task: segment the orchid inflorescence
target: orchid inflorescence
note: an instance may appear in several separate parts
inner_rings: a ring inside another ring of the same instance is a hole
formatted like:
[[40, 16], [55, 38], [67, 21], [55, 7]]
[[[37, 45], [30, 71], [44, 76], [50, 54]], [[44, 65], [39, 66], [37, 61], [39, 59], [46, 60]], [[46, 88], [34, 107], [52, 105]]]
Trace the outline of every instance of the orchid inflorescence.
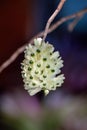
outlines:
[[24, 52], [25, 54], [23, 62], [21, 63], [22, 73], [23, 80], [25, 88], [29, 93], [31, 96], [36, 94], [38, 92], [42, 90], [44, 91], [45, 95], [47, 95], [48, 94], [50, 90], [56, 90], [56, 87], [60, 87], [64, 80], [65, 79], [64, 74], [60, 74], [61, 70], [60, 70], [63, 66], [63, 60], [62, 60], [58, 51], [54, 52], [54, 48], [52, 44], [47, 43], [40, 38], [36, 38], [38, 39], [34, 39], [34, 44], [28, 44]]

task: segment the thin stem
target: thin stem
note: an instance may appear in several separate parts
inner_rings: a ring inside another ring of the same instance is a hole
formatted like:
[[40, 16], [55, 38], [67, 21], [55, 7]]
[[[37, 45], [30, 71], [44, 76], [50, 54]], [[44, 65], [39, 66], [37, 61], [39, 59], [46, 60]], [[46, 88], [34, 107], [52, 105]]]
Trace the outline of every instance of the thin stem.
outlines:
[[[58, 27], [65, 22], [71, 19], [76, 18], [79, 16], [81, 16], [85, 14], [86, 12], [87, 14], [87, 8], [84, 9], [76, 13], [62, 18], [58, 21], [55, 23], [49, 28], [47, 33], [51, 33], [52, 32]], [[13, 53], [9, 59], [8, 59], [3, 63], [2, 64], [0, 67], [0, 73], [12, 63], [13, 63], [20, 54], [24, 51], [26, 44], [24, 45], [19, 48]], [[30, 40], [30, 41], [28, 42], [32, 44], [34, 39], [38, 37], [40, 37], [44, 36], [44, 31], [43, 31], [39, 33]]]
[[82, 16], [77, 17], [72, 21], [74, 22], [71, 22], [68, 26], [68, 31], [71, 32], [73, 31], [76, 25], [77, 25], [84, 15], [80, 15]]
[[48, 31], [48, 33], [51, 33], [52, 32], [62, 24], [67, 21], [71, 19], [77, 18], [79, 15], [79, 17], [85, 14], [86, 12], [87, 14], [87, 8], [84, 9], [74, 14], [67, 16], [66, 16], [62, 18], [51, 26]]
[[43, 42], [45, 40], [48, 33], [48, 32], [50, 25], [54, 19], [58, 14], [62, 8], [66, 0], [61, 0], [58, 6], [57, 7], [57, 8], [48, 20], [45, 28], [43, 39]]

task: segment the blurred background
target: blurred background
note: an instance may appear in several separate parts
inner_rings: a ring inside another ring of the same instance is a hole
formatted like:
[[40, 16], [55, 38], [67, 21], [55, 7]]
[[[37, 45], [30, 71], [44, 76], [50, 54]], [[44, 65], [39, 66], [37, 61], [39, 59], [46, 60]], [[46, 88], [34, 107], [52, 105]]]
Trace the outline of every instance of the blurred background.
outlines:
[[[49, 96], [44, 97], [42, 92], [39, 93], [32, 97], [30, 97], [28, 93], [24, 90], [23, 83], [21, 75], [20, 63], [22, 62], [24, 54], [23, 53], [18, 57], [14, 63], [13, 63], [0, 74], [0, 130], [59, 130], [87, 130], [87, 14], [82, 18], [72, 32], [68, 32], [68, 26], [71, 21], [72, 20], [68, 21], [62, 25], [53, 32], [47, 36], [46, 40], [53, 44], [55, 46], [55, 50], [59, 51], [64, 61], [64, 66], [62, 70], [66, 78], [64, 83], [62, 87], [57, 89], [56, 91], [50, 92]], [[53, 13], [57, 6], [60, 0], [50, 0], [52, 1], [46, 0], [1, 0], [0, 3], [0, 65], [7, 59], [8, 59], [13, 52], [19, 47], [26, 43], [36, 34], [45, 28], [46, 23], [51, 14]], [[87, 7], [87, 0], [83, 1], [83, 0], [76, 0], [70, 1], [72, 0], [67, 0], [62, 10], [59, 15], [55, 18], [54, 23], [62, 17], [72, 14], [82, 9]]]

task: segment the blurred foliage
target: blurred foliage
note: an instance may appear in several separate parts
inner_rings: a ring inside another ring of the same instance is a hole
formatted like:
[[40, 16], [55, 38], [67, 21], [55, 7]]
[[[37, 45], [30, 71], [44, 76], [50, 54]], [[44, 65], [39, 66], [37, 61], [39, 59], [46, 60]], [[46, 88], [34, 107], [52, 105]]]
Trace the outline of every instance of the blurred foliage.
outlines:
[[[5, 113], [1, 113], [0, 122], [0, 130], [71, 130], [67, 127], [73, 128], [74, 126], [74, 129], [72, 130], [79, 130], [79, 127], [75, 126], [79, 121], [81, 126], [81, 130], [84, 124], [85, 125], [86, 125], [87, 117], [87, 105], [84, 105], [79, 108], [79, 105], [78, 108], [74, 104], [71, 103], [71, 107], [67, 106], [63, 107], [65, 108], [59, 109], [55, 109], [49, 108], [49, 110], [46, 106], [45, 109], [43, 106], [43, 110], [41, 114], [37, 117], [36, 118], [30, 117], [26, 115], [21, 115], [23, 114], [16, 116], [18, 115], [14, 116], [8, 115]], [[74, 107], [72, 107], [72, 105], [74, 105]], [[85, 129], [83, 128], [83, 130], [87, 130]]]
[[8, 116], [10, 115], [0, 114], [2, 115], [1, 122], [0, 120], [1, 125], [0, 129], [5, 130], [39, 130], [38, 125], [37, 123], [36, 123], [28, 117], [22, 116], [16, 117]]
[[46, 112], [44, 114], [43, 118], [41, 122], [42, 126], [41, 124], [42, 130], [50, 130], [48, 129], [53, 130], [55, 130], [59, 128], [60, 130], [63, 124], [63, 122], [61, 116], [58, 109], [57, 111], [51, 110], [49, 109], [48, 111], [46, 108]]
[[60, 118], [59, 120], [56, 116], [52, 115], [51, 117], [51, 113], [45, 116], [47, 117], [44, 118], [39, 122], [38, 123], [26, 117], [27, 118], [23, 117], [20, 117], [16, 118], [10, 117], [6, 115], [3, 115], [1, 121], [0, 122], [1, 124], [0, 129], [3, 130], [49, 130], [47, 129], [54, 130], [52, 129], [57, 130], [55, 129], [60, 128], [61, 124], [60, 126], [61, 122], [60, 124]]

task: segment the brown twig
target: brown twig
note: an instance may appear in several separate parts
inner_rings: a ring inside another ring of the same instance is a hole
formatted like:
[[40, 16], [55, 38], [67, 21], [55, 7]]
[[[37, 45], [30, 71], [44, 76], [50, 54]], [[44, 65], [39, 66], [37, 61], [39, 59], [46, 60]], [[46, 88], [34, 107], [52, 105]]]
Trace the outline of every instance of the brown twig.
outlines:
[[67, 16], [66, 16], [62, 18], [51, 26], [48, 31], [48, 33], [51, 33], [53, 31], [62, 24], [67, 21], [71, 19], [77, 18], [79, 15], [79, 17], [85, 14], [86, 12], [87, 14], [87, 8], [84, 9], [74, 14]]
[[71, 32], [73, 31], [75, 27], [83, 17], [84, 15], [83, 14], [80, 16], [75, 18], [68, 26], [68, 31]]
[[[62, 24], [67, 21], [71, 19], [75, 18], [79, 16], [81, 16], [86, 13], [87, 13], [87, 8], [84, 9], [76, 13], [62, 18], [57, 22], [52, 25], [51, 26], [48, 30], [47, 34], [48, 33], [51, 33], [53, 31]], [[24, 51], [26, 44], [16, 50], [9, 59], [4, 62], [0, 67], [0, 73], [12, 63], [13, 63], [20, 54]], [[38, 37], [42, 37], [44, 35], [44, 31], [43, 31], [39, 33], [30, 40], [30, 41], [28, 42], [32, 44], [34, 39]]]
[[58, 6], [57, 7], [57, 8], [48, 20], [46, 25], [43, 37], [43, 41], [44, 41], [48, 33], [48, 28], [49, 30], [50, 25], [54, 19], [58, 14], [62, 8], [66, 0], [61, 0]]

